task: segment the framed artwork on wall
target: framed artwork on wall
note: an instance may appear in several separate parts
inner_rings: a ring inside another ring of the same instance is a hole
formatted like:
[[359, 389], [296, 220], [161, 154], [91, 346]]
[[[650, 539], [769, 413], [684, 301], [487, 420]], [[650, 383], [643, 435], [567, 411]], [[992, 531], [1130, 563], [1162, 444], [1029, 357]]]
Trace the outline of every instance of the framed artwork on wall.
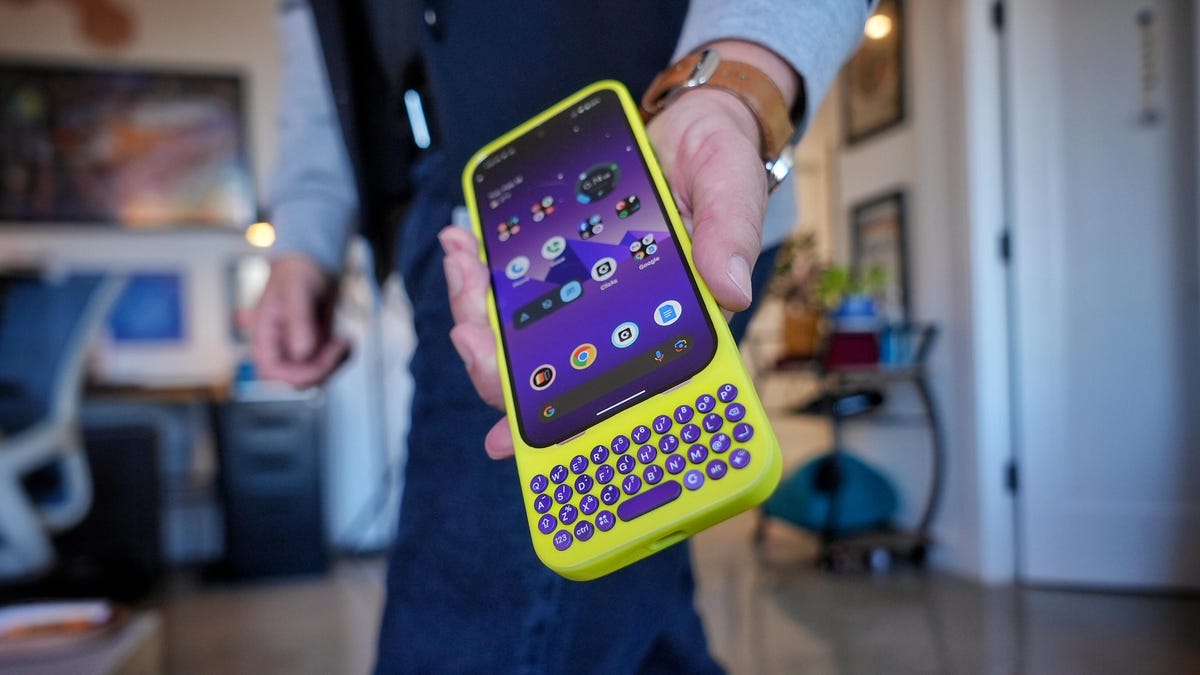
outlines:
[[906, 323], [911, 320], [911, 298], [908, 270], [905, 205], [906, 198], [904, 189], [869, 198], [853, 206], [851, 213], [851, 264], [856, 277], [860, 278], [865, 271], [874, 267], [880, 268], [885, 272], [887, 281], [883, 296], [883, 310], [891, 319]]
[[905, 37], [902, 0], [881, 0], [865, 27], [863, 42], [843, 70], [843, 120], [847, 145], [852, 145], [899, 125], [905, 120], [906, 110], [905, 71]]
[[243, 80], [235, 73], [174, 71], [129, 67], [0, 61], [0, 177], [0, 223], [23, 225], [38, 223], [117, 226], [133, 228], [194, 227], [246, 227], [255, 217], [256, 204], [244, 118]]

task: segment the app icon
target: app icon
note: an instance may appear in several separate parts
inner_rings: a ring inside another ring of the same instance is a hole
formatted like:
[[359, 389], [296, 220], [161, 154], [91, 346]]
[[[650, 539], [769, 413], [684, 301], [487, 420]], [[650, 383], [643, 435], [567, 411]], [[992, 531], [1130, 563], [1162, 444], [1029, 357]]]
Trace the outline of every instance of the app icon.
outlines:
[[589, 219], [580, 222], [579, 226], [579, 230], [581, 238], [586, 240], [603, 232], [604, 227], [602, 219], [599, 214], [593, 214]]
[[519, 220], [515, 215], [506, 221], [501, 222], [497, 227], [498, 237], [499, 241], [503, 242], [520, 232]]
[[532, 218], [533, 222], [540, 222], [546, 217], [553, 214], [556, 209], [554, 199], [550, 195], [535, 203], [531, 208]]
[[593, 364], [597, 354], [597, 349], [593, 344], [585, 343], [575, 348], [571, 355], [571, 366], [579, 371], [587, 368]]
[[660, 350], [656, 350], [654, 354], [654, 360], [661, 363], [665, 357], [664, 353]]
[[544, 259], [550, 260], [554, 260], [561, 256], [565, 251], [566, 247], [566, 240], [561, 236], [554, 236], [547, 240], [543, 245], [541, 250], [541, 254]]
[[626, 348], [633, 344], [636, 340], [639, 334], [639, 329], [636, 323], [630, 322], [624, 322], [616, 327], [613, 332], [611, 339], [613, 345], [619, 348]]
[[640, 200], [636, 195], [630, 195], [616, 203], [615, 208], [618, 217], [622, 219], [626, 218], [639, 210], [641, 205]]
[[559, 295], [562, 302], [567, 303], [571, 302], [578, 298], [582, 293], [582, 286], [580, 282], [575, 280], [569, 282], [561, 287]]
[[617, 265], [616, 260], [611, 257], [606, 257], [599, 260], [592, 266], [591, 275], [595, 281], [602, 282], [610, 278], [615, 274]]
[[556, 412], [556, 408], [552, 405], [547, 405], [542, 412], [543, 417], [547, 419], [553, 417]]
[[531, 315], [527, 312], [522, 311], [518, 315], [516, 321], [518, 327], [527, 323], [532, 319]]
[[543, 310], [549, 311], [553, 306], [553, 298], [545, 298], [541, 301], [540, 305]]
[[660, 326], [668, 326], [676, 322], [680, 317], [682, 309], [680, 303], [674, 300], [668, 300], [661, 303], [656, 309], [654, 313], [654, 320]]
[[680, 353], [684, 351], [689, 347], [689, 343], [687, 342], [686, 338], [679, 338], [674, 344], [674, 348], [677, 353]]
[[549, 387], [555, 378], [556, 371], [552, 365], [548, 364], [543, 364], [535, 369], [530, 376], [530, 386], [536, 390], [543, 390]]
[[601, 163], [593, 166], [580, 174], [576, 187], [577, 199], [580, 203], [587, 204], [602, 198], [612, 192], [620, 178], [620, 169], [616, 163]]
[[530, 262], [528, 258], [524, 256], [518, 256], [510, 261], [505, 268], [505, 273], [508, 279], [513, 280], [519, 279], [526, 275], [530, 266]]
[[628, 246], [633, 259], [639, 261], [656, 252], [657, 248], [653, 234], [648, 234], [639, 240], [635, 240]]

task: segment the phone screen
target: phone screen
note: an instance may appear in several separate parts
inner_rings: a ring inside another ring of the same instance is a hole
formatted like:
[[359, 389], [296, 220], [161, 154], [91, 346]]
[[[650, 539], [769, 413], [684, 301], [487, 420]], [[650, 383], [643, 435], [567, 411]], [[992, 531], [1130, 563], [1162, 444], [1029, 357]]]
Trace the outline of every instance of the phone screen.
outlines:
[[515, 404], [519, 432], [529, 446], [544, 447], [570, 438], [602, 420], [686, 380], [710, 363], [715, 351], [715, 333], [619, 99], [611, 89], [591, 94], [481, 161], [473, 177], [480, 219]]

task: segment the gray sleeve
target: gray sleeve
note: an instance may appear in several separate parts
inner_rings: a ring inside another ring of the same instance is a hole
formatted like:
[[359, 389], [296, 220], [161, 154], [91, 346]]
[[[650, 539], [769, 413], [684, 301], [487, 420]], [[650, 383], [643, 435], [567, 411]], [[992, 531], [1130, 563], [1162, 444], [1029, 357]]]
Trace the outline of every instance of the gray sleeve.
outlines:
[[341, 268], [347, 240], [358, 213], [358, 198], [352, 169], [341, 133], [311, 11], [307, 2], [285, 2], [278, 19], [282, 47], [283, 71], [278, 119], [278, 152], [271, 178], [268, 198], [272, 221], [278, 236], [270, 254], [275, 257], [290, 253], [305, 253], [334, 273]]
[[766, 46], [785, 60], [803, 77], [806, 108], [800, 127], [811, 120], [841, 66], [861, 41], [865, 22], [876, 0], [692, 0], [676, 52], [676, 59], [705, 44], [722, 39], [740, 39]]

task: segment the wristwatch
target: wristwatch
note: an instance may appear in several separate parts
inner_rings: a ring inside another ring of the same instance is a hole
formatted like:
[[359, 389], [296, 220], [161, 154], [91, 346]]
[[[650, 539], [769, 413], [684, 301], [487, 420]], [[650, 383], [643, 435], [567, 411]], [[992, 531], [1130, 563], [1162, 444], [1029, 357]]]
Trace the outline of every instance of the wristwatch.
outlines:
[[[715, 49], [705, 49], [688, 55], [657, 75], [643, 97], [641, 104], [643, 115], [647, 121], [659, 112], [676, 97], [689, 90], [704, 87], [711, 87], [727, 91], [741, 100], [753, 113], [760, 129], [762, 142], [760, 150], [768, 180], [768, 190], [772, 192], [793, 168], [795, 147], [799, 140], [799, 133], [783, 96], [773, 81], [761, 71], [746, 63], [722, 60]], [[791, 109], [802, 111], [804, 107], [802, 99]], [[798, 96], [803, 97], [803, 86]]]

